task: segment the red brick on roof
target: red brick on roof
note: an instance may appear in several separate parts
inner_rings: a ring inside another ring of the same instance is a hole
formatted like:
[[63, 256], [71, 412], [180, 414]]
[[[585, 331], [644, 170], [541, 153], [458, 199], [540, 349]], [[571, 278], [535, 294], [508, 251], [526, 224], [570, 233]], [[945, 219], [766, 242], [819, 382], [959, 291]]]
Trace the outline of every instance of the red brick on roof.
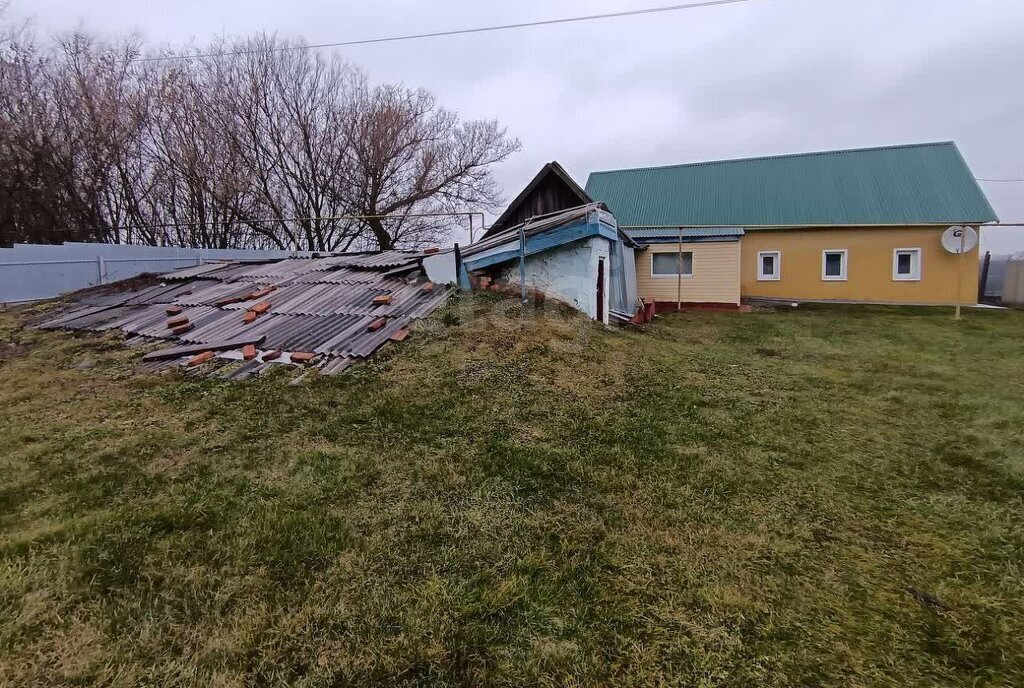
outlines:
[[384, 327], [387, 323], [387, 318], [381, 317], [371, 322], [367, 327], [367, 331], [375, 331], [379, 330]]
[[255, 359], [257, 354], [255, 346], [250, 344], [244, 346], [242, 350], [243, 354], [243, 360], [248, 361]]
[[205, 351], [190, 359], [187, 363], [188, 366], [197, 366], [209, 361], [214, 358], [214, 351]]
[[171, 329], [175, 328], [179, 326], [184, 325], [189, 323], [189, 318], [185, 316], [179, 316], [167, 320], [167, 327]]

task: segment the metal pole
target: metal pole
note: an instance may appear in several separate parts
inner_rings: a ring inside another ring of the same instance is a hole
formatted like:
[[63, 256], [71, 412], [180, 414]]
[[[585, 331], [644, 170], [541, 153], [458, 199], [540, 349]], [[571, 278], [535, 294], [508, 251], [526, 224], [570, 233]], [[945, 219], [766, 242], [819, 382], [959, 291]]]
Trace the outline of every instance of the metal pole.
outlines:
[[682, 267], [683, 245], [683, 229], [680, 225], [679, 230], [678, 257], [677, 274], [677, 311], [681, 311], [682, 295]]
[[520, 235], [520, 267], [521, 297], [522, 302], [524, 305], [527, 301], [526, 270], [525, 262], [526, 256], [526, 243], [525, 224], [520, 227], [519, 233]]
[[984, 301], [991, 261], [991, 251], [987, 251], [983, 260], [982, 265], [981, 275], [979, 279], [978, 298], [979, 303]]
[[961, 228], [960, 247], [958, 259], [958, 271], [956, 299], [955, 316], [955, 320], [961, 320], [961, 308], [963, 272], [963, 259], [965, 246], [966, 232], [966, 228]]

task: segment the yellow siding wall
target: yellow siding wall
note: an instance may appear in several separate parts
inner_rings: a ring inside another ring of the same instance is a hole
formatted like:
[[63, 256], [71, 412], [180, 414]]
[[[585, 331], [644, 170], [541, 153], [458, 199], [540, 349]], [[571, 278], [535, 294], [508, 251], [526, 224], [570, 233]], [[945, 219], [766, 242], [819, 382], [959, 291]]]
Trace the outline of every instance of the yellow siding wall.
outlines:
[[[922, 228], [815, 229], [778, 231], [749, 231], [742, 239], [742, 293], [744, 297], [790, 298], [796, 300], [837, 300], [933, 304], [956, 303], [957, 270], [962, 270], [961, 303], [976, 303], [977, 297], [979, 259], [977, 248], [961, 257], [946, 252], [939, 241], [945, 227]], [[896, 248], [921, 248], [921, 280], [913, 281], [893, 281], [893, 253]], [[822, 281], [822, 251], [827, 249], [847, 249], [848, 267], [846, 281]], [[781, 279], [777, 281], [758, 281], [757, 252], [781, 250]]]
[[[685, 243], [683, 250], [693, 253], [693, 276], [682, 278], [682, 301], [688, 302], [738, 304], [740, 299], [740, 242], [715, 242], [711, 243]], [[647, 301], [676, 302], [678, 293], [678, 281], [676, 276], [662, 277], [652, 277], [652, 253], [678, 253], [678, 244], [653, 244], [646, 250], [636, 252], [636, 265], [638, 294]]]

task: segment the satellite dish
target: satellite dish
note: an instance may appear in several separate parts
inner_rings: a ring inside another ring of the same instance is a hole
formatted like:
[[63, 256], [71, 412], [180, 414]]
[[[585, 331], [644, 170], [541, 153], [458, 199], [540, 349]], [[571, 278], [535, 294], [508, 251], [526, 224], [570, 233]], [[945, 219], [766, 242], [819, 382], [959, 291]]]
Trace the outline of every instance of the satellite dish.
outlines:
[[941, 239], [942, 245], [947, 252], [955, 254], [960, 254], [970, 252], [978, 244], [978, 234], [972, 227], [966, 226], [950, 226], [943, 234]]

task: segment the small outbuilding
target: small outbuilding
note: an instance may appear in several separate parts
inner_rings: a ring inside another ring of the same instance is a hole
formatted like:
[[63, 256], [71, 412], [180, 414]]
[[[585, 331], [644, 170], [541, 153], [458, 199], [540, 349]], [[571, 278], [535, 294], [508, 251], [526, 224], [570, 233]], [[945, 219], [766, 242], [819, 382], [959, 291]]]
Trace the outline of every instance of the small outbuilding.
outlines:
[[618, 228], [614, 216], [601, 205], [592, 203], [533, 218], [487, 237], [463, 251], [463, 263], [469, 279], [513, 287], [523, 294], [539, 293], [572, 306], [598, 321], [607, 324], [613, 320], [628, 321], [637, 310], [634, 248], [636, 244]]

